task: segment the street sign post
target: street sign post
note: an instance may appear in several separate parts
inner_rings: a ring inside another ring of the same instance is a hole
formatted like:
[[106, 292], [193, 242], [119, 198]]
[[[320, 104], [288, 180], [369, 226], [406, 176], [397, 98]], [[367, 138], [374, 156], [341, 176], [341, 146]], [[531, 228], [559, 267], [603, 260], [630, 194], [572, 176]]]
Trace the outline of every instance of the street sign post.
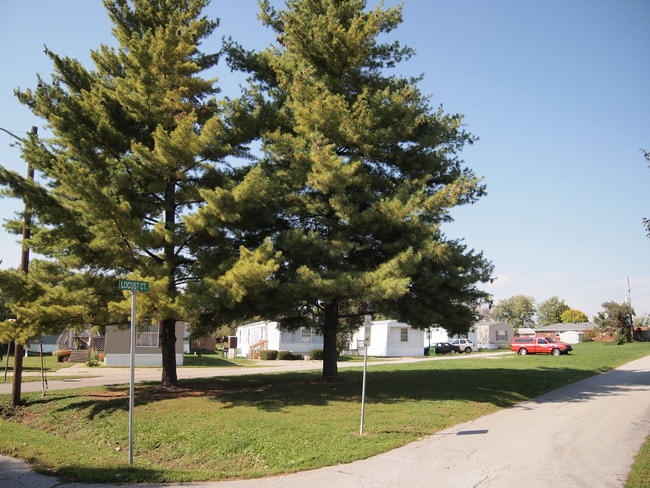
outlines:
[[370, 344], [372, 320], [372, 315], [364, 315], [364, 357], [363, 370], [362, 387], [361, 410], [360, 431], [360, 435], [364, 435], [365, 409], [366, 380], [367, 372], [367, 365], [368, 347]]
[[129, 408], [129, 464], [133, 464], [133, 443], [134, 431], [133, 426], [134, 404], [135, 363], [136, 329], [136, 296], [138, 291], [145, 292], [149, 291], [149, 282], [121, 279], [119, 281], [119, 289], [125, 291], [131, 291], [131, 333], [130, 356], [130, 373]]

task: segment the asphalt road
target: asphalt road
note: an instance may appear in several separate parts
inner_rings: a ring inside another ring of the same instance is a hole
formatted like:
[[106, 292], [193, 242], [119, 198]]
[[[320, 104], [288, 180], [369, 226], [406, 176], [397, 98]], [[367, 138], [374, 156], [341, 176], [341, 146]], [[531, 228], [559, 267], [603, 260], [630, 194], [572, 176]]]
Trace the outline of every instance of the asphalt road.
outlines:
[[[289, 475], [254, 480], [160, 485], [138, 485], [139, 488], [177, 487], [226, 488], [314, 488], [338, 486], [348, 488], [413, 488], [438, 486], [448, 488], [503, 488], [525, 486], [529, 488], [579, 487], [592, 488], [615, 488], [623, 486], [634, 457], [650, 432], [650, 355], [614, 370], [558, 389], [518, 405], [437, 433], [402, 447], [365, 460]], [[0, 488], [79, 488], [89, 486], [73, 483], [59, 483], [57, 479], [34, 474], [23, 464], [10, 458], [0, 457]], [[113, 488], [125, 485], [90, 485], [94, 488]]]

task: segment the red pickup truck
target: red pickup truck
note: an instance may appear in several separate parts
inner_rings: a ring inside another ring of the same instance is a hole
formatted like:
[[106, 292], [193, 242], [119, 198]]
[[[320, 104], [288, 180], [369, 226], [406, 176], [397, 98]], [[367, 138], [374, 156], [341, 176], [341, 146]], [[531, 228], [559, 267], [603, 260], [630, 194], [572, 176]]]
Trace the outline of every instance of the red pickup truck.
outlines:
[[557, 342], [549, 337], [515, 337], [511, 344], [511, 350], [521, 355], [538, 353], [551, 354], [557, 356], [561, 354], [567, 354], [572, 350], [572, 346], [570, 344], [562, 342]]

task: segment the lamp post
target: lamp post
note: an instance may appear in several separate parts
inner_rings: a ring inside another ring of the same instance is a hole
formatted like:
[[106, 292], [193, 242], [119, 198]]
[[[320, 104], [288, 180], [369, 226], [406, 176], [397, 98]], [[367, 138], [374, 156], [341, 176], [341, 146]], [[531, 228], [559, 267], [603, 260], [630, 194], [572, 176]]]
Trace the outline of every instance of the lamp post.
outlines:
[[[14, 345], [14, 367], [12, 387], [12, 406], [18, 406], [21, 402], [21, 390], [24, 348], [22, 344], [15, 340]], [[31, 205], [26, 197], [24, 200], [24, 213], [22, 233], [22, 243], [20, 269], [24, 274], [28, 274], [29, 266], [29, 246], [28, 242], [31, 236]], [[34, 180], [34, 170], [32, 165], [28, 160], [27, 173], [27, 178], [30, 182]], [[0, 127], [1, 130], [24, 144], [24, 139], [18, 136], [6, 129]], [[30, 136], [37, 137], [37, 126], [32, 126]]]

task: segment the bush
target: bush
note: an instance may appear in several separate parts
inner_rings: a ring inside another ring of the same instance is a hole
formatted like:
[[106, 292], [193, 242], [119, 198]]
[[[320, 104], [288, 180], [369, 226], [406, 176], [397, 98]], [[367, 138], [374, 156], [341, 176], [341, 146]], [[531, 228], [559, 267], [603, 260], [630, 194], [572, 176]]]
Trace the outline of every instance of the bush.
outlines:
[[90, 355], [89, 359], [85, 364], [86, 367], [91, 367], [102, 366], [103, 364], [103, 358], [104, 354], [99, 354], [98, 352], [94, 351], [90, 353]]
[[264, 350], [260, 351], [260, 359], [263, 360], [276, 360], [278, 355], [278, 351], [276, 350]]
[[594, 329], [586, 329], [583, 334], [582, 337], [582, 342], [589, 342], [593, 341], [596, 336], [598, 332]]
[[627, 342], [627, 336], [626, 332], [622, 328], [618, 328], [615, 333], [614, 336], [614, 340], [617, 345], [621, 345]]
[[63, 362], [68, 360], [70, 356], [70, 351], [68, 350], [58, 350], [53, 353], [53, 354], [57, 359], [58, 362]]
[[279, 351], [278, 353], [278, 357], [276, 357], [280, 360], [302, 360], [303, 358], [302, 354], [294, 353], [293, 353], [289, 351]]
[[291, 352], [289, 351], [279, 351], [278, 354], [277, 358], [280, 360], [292, 360], [293, 358], [293, 356]]
[[323, 360], [324, 356], [323, 351], [322, 349], [315, 349], [311, 351], [309, 355], [311, 360]]

